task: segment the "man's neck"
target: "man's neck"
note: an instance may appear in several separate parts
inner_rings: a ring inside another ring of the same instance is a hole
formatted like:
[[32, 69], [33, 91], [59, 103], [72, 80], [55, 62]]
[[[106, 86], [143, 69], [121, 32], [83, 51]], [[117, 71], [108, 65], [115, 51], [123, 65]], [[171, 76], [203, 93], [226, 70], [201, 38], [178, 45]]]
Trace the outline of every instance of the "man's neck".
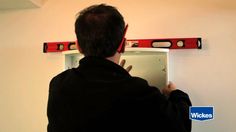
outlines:
[[117, 52], [112, 56], [110, 57], [105, 58], [117, 64], [119, 64], [119, 62], [121, 54]]

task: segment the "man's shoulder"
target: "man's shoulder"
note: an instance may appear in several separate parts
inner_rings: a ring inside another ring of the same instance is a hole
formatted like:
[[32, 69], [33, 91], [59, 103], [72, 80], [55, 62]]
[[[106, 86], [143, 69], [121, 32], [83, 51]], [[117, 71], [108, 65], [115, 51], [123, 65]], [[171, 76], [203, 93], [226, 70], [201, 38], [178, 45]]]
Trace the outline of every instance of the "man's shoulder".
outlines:
[[68, 69], [68, 70], [63, 71], [55, 76], [53, 77], [51, 81], [55, 81], [60, 80], [65, 78], [69, 75], [72, 74], [70, 73], [74, 71], [72, 69]]
[[51, 79], [50, 84], [50, 89], [54, 88], [52, 87], [57, 87], [62, 86], [66, 81], [67, 83], [68, 79], [73, 78], [74, 75], [75, 77], [74, 71], [75, 73], [74, 69], [70, 69], [66, 70], [58, 74], [54, 77]]
[[150, 92], [154, 92], [158, 90], [158, 88], [154, 87], [149, 85], [148, 81], [142, 78], [138, 77], [132, 77], [131, 81], [127, 84], [131, 87], [129, 88], [135, 91], [140, 91], [146, 93], [143, 91]]
[[133, 84], [135, 84], [139, 86], [148, 86], [148, 84], [147, 80], [144, 79], [139, 77], [132, 76], [132, 80]]

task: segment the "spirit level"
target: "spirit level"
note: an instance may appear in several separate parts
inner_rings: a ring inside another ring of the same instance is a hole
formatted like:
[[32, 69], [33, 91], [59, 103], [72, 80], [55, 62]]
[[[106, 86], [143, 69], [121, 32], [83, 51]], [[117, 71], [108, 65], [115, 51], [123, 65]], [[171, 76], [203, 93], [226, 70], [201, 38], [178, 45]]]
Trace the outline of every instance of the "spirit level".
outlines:
[[69, 50], [73, 50], [77, 49], [76, 44], [74, 41], [71, 41], [67, 42], [45, 42], [43, 47], [43, 51], [44, 53], [51, 52], [60, 52]]
[[[202, 42], [201, 38], [168, 38], [164, 39], [128, 39], [126, 45], [126, 47], [130, 47], [145, 48], [160, 48], [179, 49], [201, 49], [202, 47]], [[43, 47], [43, 51], [44, 53], [51, 52], [60, 52], [69, 50], [73, 50], [77, 49], [76, 43], [73, 41], [70, 41], [66, 42], [45, 42]]]
[[140, 39], [128, 40], [127, 42], [127, 46], [130, 47], [138, 47], [155, 48], [161, 48], [178, 49], [201, 49], [202, 45], [202, 43], [201, 38], [169, 38], [165, 39]]

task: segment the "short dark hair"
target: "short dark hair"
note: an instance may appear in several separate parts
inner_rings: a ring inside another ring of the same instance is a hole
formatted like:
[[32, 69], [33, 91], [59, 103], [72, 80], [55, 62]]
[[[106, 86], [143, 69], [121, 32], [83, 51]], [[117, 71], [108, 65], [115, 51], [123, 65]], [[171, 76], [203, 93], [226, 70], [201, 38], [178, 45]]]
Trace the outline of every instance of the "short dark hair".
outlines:
[[94, 5], [87, 8], [81, 11], [78, 16], [75, 23], [75, 30], [80, 49], [82, 50], [82, 52], [85, 56], [89, 56], [108, 57], [113, 56], [118, 48], [122, 40], [124, 33], [125, 23], [123, 17], [116, 8], [108, 5], [102, 4], [98, 5]]

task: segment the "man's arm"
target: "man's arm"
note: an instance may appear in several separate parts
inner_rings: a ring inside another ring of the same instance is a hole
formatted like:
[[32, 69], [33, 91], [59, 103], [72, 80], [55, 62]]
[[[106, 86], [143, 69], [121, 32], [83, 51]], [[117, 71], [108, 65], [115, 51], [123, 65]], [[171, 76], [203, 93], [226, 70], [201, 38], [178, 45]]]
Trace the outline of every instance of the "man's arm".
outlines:
[[192, 105], [190, 100], [187, 94], [183, 92], [180, 90], [176, 89], [176, 87], [171, 81], [166, 88], [162, 89], [162, 93], [168, 97], [168, 101], [170, 101], [176, 108], [178, 112], [179, 110], [179, 115], [180, 119], [184, 125], [185, 129], [189, 132], [191, 131], [191, 120], [189, 118], [189, 106], [191, 106]]

